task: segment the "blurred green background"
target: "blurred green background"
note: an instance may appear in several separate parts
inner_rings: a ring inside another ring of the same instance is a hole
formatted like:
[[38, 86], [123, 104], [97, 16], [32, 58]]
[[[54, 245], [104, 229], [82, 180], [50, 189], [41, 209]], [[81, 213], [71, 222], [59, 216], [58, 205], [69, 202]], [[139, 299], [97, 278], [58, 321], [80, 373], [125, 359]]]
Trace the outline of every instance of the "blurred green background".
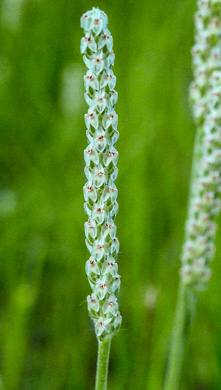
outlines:
[[[123, 321], [121, 332], [113, 339], [110, 359], [109, 390], [161, 390], [165, 372], [178, 282], [179, 258], [182, 243], [194, 133], [194, 127], [188, 102], [188, 87], [192, 78], [190, 49], [193, 43], [193, 14], [196, 6], [193, 0], [161, 0], [151, 1], [113, 0], [109, 2], [84, 0], [0, 0], [0, 231], [0, 367], [7, 390], [29, 389], [58, 390], [91, 390], [94, 386], [97, 344], [86, 306], [86, 296], [91, 292], [85, 273], [85, 264], [88, 254], [84, 241], [83, 225], [87, 217], [84, 212], [82, 188], [86, 180], [84, 174], [83, 150], [86, 146], [85, 127], [83, 116], [87, 109], [84, 99], [83, 76], [86, 70], [79, 49], [80, 40], [83, 34], [79, 25], [80, 16], [93, 6], [98, 6], [108, 14], [116, 58], [114, 69], [117, 79], [119, 125], [120, 137], [117, 146], [120, 154], [118, 180], [120, 210], [117, 222], [121, 250], [119, 264], [122, 283], [120, 302]], [[221, 285], [220, 281], [221, 267], [221, 229], [217, 236], [217, 251], [213, 266], [213, 277], [207, 291], [200, 295], [197, 316], [186, 349], [181, 390], [215, 390], [221, 388]]]

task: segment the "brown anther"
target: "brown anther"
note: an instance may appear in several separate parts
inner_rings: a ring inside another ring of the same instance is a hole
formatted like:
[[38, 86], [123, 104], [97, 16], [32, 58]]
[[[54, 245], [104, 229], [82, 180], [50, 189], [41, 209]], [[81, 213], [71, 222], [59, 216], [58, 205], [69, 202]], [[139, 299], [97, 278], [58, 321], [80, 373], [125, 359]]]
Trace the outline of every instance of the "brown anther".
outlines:
[[192, 252], [193, 251], [193, 247], [188, 245], [187, 244], [186, 249], [188, 252]]
[[111, 192], [115, 192], [115, 189], [113, 188], [108, 188], [108, 190], [111, 194]]
[[97, 245], [97, 249], [103, 249], [103, 246], [99, 245]]
[[210, 200], [214, 197], [210, 194], [205, 194], [204, 196], [205, 200]]
[[96, 211], [100, 213], [103, 211], [101, 208], [97, 208], [97, 210]]
[[102, 97], [98, 97], [99, 102], [100, 101], [103, 101], [103, 98]]
[[88, 185], [86, 188], [88, 191], [92, 192], [93, 190], [93, 188], [92, 187]]
[[94, 117], [94, 114], [92, 113], [88, 115], [92, 118]]
[[95, 264], [94, 260], [91, 260], [90, 258], [89, 263], [89, 264], [93, 266]]
[[92, 75], [88, 77], [91, 79], [89, 80], [93, 81], [94, 80]]
[[100, 23], [100, 19], [94, 19], [94, 23], [96, 24]]
[[88, 296], [88, 298], [91, 302], [95, 303], [97, 301], [91, 296], [92, 295]]
[[114, 302], [109, 302], [109, 306], [111, 306], [111, 308], [114, 304]]
[[100, 177], [101, 177], [105, 174], [102, 172], [97, 172], [96, 175]]
[[103, 322], [101, 321], [99, 322], [98, 323], [99, 326], [103, 326]]
[[106, 285], [104, 284], [100, 284], [99, 287], [102, 288], [106, 287]]
[[98, 137], [99, 140], [103, 140], [104, 138], [103, 134], [102, 136]]
[[99, 62], [100, 64], [101, 60], [100, 58], [96, 58], [95, 60], [98, 64]]
[[114, 118], [114, 114], [110, 114], [110, 117], [113, 118]]

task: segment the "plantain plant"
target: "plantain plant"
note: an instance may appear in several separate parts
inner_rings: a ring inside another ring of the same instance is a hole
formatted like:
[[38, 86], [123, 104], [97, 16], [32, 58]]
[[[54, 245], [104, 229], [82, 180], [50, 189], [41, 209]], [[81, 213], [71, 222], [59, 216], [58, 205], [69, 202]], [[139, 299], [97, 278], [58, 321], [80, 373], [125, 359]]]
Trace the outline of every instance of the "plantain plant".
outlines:
[[85, 35], [82, 39], [80, 47], [84, 62], [88, 70], [83, 78], [86, 91], [84, 96], [89, 108], [85, 115], [86, 135], [89, 143], [84, 152], [84, 157], [86, 165], [85, 170], [87, 181], [84, 187], [85, 209], [88, 219], [85, 225], [86, 244], [91, 256], [86, 263], [86, 271], [92, 292], [87, 298], [89, 314], [93, 321], [98, 342], [98, 354], [96, 384], [96, 390], [105, 390], [107, 385], [108, 364], [111, 338], [119, 331], [122, 319], [118, 306], [117, 299], [121, 281], [118, 271], [118, 266], [117, 262], [119, 249], [119, 243], [116, 233], [117, 229], [114, 220], [119, 208], [117, 201], [118, 191], [115, 183], [118, 173], [117, 163], [118, 155], [115, 144], [119, 136], [118, 127], [118, 116], [114, 109], [119, 94], [115, 91], [116, 79], [112, 69], [115, 57], [113, 50], [113, 39], [107, 27], [108, 21], [107, 15], [96, 7], [81, 16], [81, 26], [84, 30]]
[[221, 175], [221, 0], [198, 0], [195, 16], [195, 43], [192, 50], [194, 80], [190, 87], [190, 100], [193, 110], [193, 115], [196, 125], [196, 131], [189, 199], [188, 213], [185, 231], [185, 236], [182, 254], [182, 265], [180, 275], [180, 284], [175, 318], [172, 339], [168, 370], [165, 385], [165, 390], [178, 390], [183, 353], [184, 339], [187, 335], [185, 324], [194, 313], [198, 294], [206, 288], [211, 275], [210, 265], [214, 256], [215, 248], [214, 242], [217, 227], [216, 218], [220, 211]]

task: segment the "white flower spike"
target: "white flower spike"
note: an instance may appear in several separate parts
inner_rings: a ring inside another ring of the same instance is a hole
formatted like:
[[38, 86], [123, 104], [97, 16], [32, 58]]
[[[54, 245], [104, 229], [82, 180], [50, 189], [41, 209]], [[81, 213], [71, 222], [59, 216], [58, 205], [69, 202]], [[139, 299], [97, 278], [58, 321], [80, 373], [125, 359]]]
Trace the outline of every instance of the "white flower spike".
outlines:
[[118, 211], [117, 195], [118, 191], [114, 182], [119, 171], [116, 166], [118, 159], [118, 153], [114, 146], [119, 136], [117, 128], [118, 122], [118, 116], [115, 111], [115, 106], [119, 94], [114, 90], [116, 83], [116, 77], [111, 69], [115, 58], [113, 51], [113, 39], [107, 27], [108, 20], [106, 14], [97, 8], [93, 8], [81, 17], [81, 26], [86, 34], [81, 40], [80, 48], [85, 65], [88, 69], [84, 77], [85, 93], [85, 100], [89, 107], [85, 115], [86, 133], [89, 143], [84, 152], [85, 166], [85, 174], [88, 180], [83, 189], [85, 201], [84, 208], [89, 218], [85, 225], [86, 244], [91, 256], [86, 263], [86, 273], [93, 292], [87, 298], [89, 313], [94, 322], [96, 335], [99, 341], [109, 338], [119, 331], [122, 319], [119, 311], [117, 299], [121, 282], [118, 273], [118, 266], [117, 262], [119, 249], [119, 242], [116, 236], [116, 228], [114, 219]]
[[193, 113], [199, 133], [200, 144], [201, 148], [199, 156], [198, 167], [193, 183], [191, 195], [192, 199], [190, 207], [188, 220], [186, 226], [186, 236], [183, 250], [181, 275], [184, 283], [191, 288], [198, 290], [204, 290], [211, 275], [209, 267], [214, 254], [214, 242], [216, 231], [216, 224], [215, 219], [220, 210], [220, 201], [218, 198], [221, 192], [221, 77], [221, 24], [220, 20], [221, 4], [221, 0], [198, 0], [198, 9], [195, 15], [195, 44], [192, 50], [194, 79], [190, 87], [190, 99], [193, 106]]

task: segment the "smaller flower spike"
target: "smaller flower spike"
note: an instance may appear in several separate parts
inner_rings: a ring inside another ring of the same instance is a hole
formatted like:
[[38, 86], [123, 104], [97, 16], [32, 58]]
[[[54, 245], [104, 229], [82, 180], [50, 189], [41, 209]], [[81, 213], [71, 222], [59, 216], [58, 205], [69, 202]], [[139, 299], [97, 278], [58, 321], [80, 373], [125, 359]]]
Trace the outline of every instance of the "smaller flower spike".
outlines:
[[220, 202], [219, 198], [221, 191], [221, 22], [220, 18], [221, 10], [221, 0], [198, 0], [198, 9], [195, 15], [195, 44], [192, 50], [194, 79], [190, 87], [190, 99], [193, 106], [193, 114], [199, 133], [198, 164], [193, 182], [188, 220], [186, 226], [186, 237], [183, 249], [181, 275], [184, 283], [195, 290], [202, 290], [206, 288], [207, 283], [211, 276], [210, 265], [212, 259], [214, 255], [214, 242], [216, 231], [216, 217], [220, 210]]
[[114, 219], [118, 211], [117, 195], [118, 191], [114, 182], [117, 176], [118, 170], [116, 166], [118, 159], [118, 153], [114, 146], [119, 136], [117, 128], [118, 118], [114, 108], [118, 98], [118, 93], [114, 90], [116, 83], [116, 77], [111, 68], [114, 62], [113, 39], [107, 27], [108, 22], [107, 15], [96, 7], [81, 16], [81, 27], [85, 30], [85, 35], [81, 40], [80, 47], [84, 62], [88, 69], [84, 78], [86, 92], [84, 96], [89, 108], [85, 115], [86, 133], [89, 143], [84, 152], [85, 166], [85, 174], [88, 180], [83, 189], [85, 201], [85, 210], [89, 218], [85, 225], [86, 244], [91, 256], [86, 263], [86, 273], [93, 292], [87, 297], [87, 301], [89, 313], [94, 322], [96, 335], [99, 341], [112, 336], [120, 329], [122, 318], [120, 314], [117, 299], [121, 281], [118, 272], [118, 266], [117, 261], [119, 249], [119, 242], [116, 236], [116, 228]]

